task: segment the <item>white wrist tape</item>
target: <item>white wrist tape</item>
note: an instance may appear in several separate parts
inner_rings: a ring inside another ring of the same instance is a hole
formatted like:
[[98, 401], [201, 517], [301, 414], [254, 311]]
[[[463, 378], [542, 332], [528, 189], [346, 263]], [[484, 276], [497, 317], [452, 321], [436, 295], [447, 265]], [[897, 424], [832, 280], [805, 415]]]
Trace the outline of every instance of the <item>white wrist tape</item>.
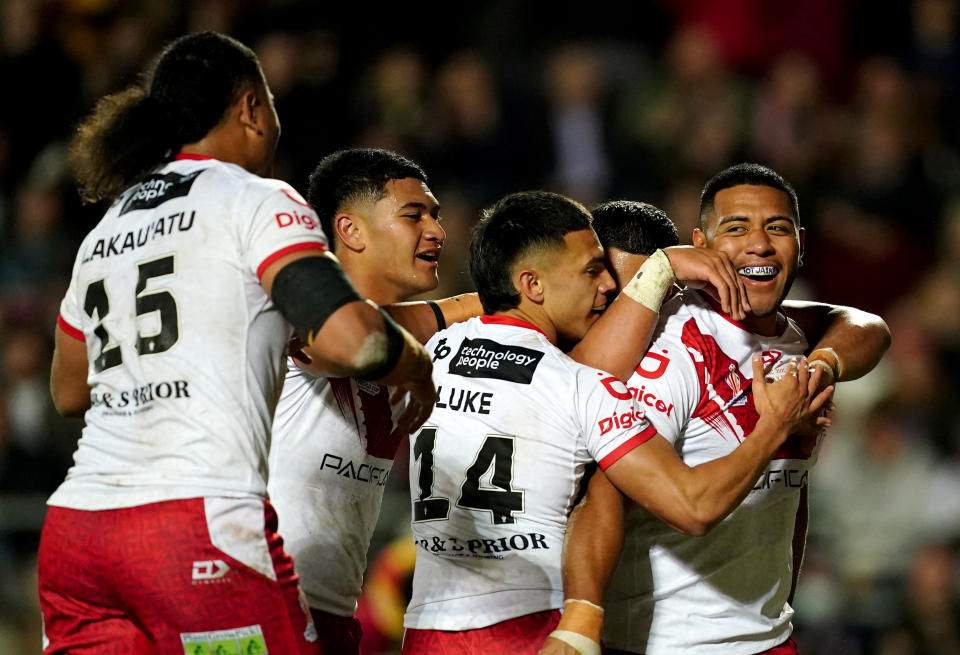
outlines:
[[601, 649], [600, 644], [579, 633], [566, 630], [555, 630], [548, 635], [548, 637], [562, 641], [573, 647], [576, 651], [582, 655], [601, 655]]
[[565, 599], [564, 602], [564, 608], [566, 608], [566, 605], [570, 603], [579, 603], [590, 607], [599, 611], [602, 615], [604, 612], [604, 608], [601, 606], [590, 601], [582, 599]]
[[[839, 381], [843, 374], [843, 366], [838, 354], [832, 347], [820, 347], [811, 352], [808, 361], [811, 366], [817, 363], [827, 366], [831, 369], [835, 380]], [[819, 352], [825, 353], [833, 358], [835, 365], [833, 365], [819, 357], [814, 358], [814, 355]]]
[[676, 279], [674, 271], [666, 254], [662, 250], [658, 250], [643, 263], [635, 276], [624, 287], [620, 292], [654, 312], [658, 312], [664, 298]]

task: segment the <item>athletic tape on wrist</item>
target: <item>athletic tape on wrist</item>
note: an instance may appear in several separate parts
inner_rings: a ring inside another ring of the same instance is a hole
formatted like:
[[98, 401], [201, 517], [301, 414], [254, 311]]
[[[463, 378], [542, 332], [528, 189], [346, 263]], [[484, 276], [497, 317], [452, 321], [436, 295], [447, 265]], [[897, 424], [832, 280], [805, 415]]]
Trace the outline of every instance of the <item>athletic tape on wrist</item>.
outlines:
[[555, 630], [548, 635], [548, 637], [562, 641], [573, 647], [576, 651], [582, 655], [601, 655], [601, 649], [600, 644], [579, 633], [566, 630]]
[[604, 611], [603, 607], [590, 601], [582, 599], [565, 599], [564, 602], [564, 607], [570, 603], [579, 603], [590, 607], [598, 611], [602, 614]]
[[[834, 380], [839, 380], [843, 373], [843, 366], [838, 354], [832, 347], [821, 347], [813, 350], [808, 358], [808, 361], [811, 366], [816, 362], [821, 362], [826, 365], [830, 366], [834, 376]], [[818, 352], [825, 352], [832, 356], [835, 363], [835, 366], [826, 361], [818, 358], [814, 359], [813, 355]]]
[[641, 265], [637, 273], [622, 290], [623, 294], [654, 312], [658, 312], [664, 298], [676, 279], [675, 273], [666, 254], [662, 250], [658, 250]]

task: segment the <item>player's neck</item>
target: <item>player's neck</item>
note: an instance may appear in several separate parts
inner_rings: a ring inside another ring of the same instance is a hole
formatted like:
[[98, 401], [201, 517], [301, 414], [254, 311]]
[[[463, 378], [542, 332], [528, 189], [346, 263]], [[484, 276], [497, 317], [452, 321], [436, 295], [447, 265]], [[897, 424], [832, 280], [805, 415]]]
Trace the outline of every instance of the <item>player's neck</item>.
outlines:
[[248, 161], [244, 149], [240, 144], [236, 134], [224, 127], [219, 127], [209, 131], [202, 140], [182, 145], [179, 154], [197, 155], [211, 158], [238, 165], [255, 174], [262, 174], [263, 171], [254, 170], [252, 162]]
[[784, 326], [785, 318], [779, 310], [769, 315], [760, 317], [752, 316], [746, 316], [742, 322], [743, 327], [753, 333], [764, 336], [778, 336], [782, 331]]
[[495, 313], [495, 315], [509, 317], [530, 323], [543, 333], [552, 344], [557, 345], [558, 339], [557, 330], [546, 314], [540, 307], [535, 305], [530, 306], [522, 302], [521, 305], [517, 308]]
[[346, 253], [336, 253], [341, 262], [341, 266], [360, 295], [371, 300], [378, 305], [385, 305], [406, 301], [412, 294], [405, 294], [391, 284], [383, 277], [382, 273], [375, 270], [370, 270], [355, 258]]

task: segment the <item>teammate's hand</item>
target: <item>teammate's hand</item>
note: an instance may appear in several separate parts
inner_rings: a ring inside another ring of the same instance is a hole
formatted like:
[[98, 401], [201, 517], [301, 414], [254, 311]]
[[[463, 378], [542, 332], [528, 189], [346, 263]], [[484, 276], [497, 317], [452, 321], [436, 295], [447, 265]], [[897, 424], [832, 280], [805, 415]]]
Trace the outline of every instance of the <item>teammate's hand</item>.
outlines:
[[579, 651], [578, 651], [570, 645], [560, 640], [548, 637], [539, 651], [538, 650], [538, 655], [580, 655]]
[[806, 357], [790, 361], [782, 378], [773, 384], [767, 382], [763, 368], [763, 362], [760, 355], [753, 355], [753, 392], [755, 407], [762, 418], [770, 419], [785, 428], [788, 434], [795, 433], [807, 422], [816, 421], [820, 412], [826, 408], [833, 394], [834, 386], [830, 385], [818, 391], [823, 367], [815, 367], [813, 373], [810, 372]]
[[703, 290], [715, 298], [721, 305], [723, 311], [736, 320], [743, 320], [751, 308], [748, 300], [745, 286], [728, 257], [725, 253], [703, 248], [697, 248], [693, 246], [675, 246], [664, 249], [673, 269], [678, 281], [686, 286]]
[[437, 392], [431, 377], [427, 375], [426, 379], [409, 382], [399, 386], [390, 399], [391, 404], [399, 402], [405, 394], [409, 394], [409, 401], [407, 406], [398, 418], [397, 423], [397, 428], [407, 434], [411, 434], [419, 429], [424, 424], [431, 414], [437, 398]]
[[[824, 408], [797, 427], [794, 433], [801, 436], [816, 437], [832, 425], [832, 417], [836, 405], [832, 402], [828, 402]], [[809, 362], [809, 368], [810, 374], [808, 384], [808, 388], [811, 398], [831, 385], [835, 386], [833, 371], [829, 366], [819, 365], [815, 362]]]

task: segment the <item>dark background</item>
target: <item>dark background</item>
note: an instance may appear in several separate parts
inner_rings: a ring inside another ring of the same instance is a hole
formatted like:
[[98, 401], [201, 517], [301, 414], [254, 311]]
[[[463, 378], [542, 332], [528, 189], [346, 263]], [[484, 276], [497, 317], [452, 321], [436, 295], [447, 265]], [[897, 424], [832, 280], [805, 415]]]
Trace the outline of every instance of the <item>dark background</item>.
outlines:
[[[470, 289], [463, 257], [469, 229], [480, 209], [506, 192], [547, 187], [590, 204], [614, 197], [650, 201], [667, 210], [688, 242], [701, 187], [712, 174], [734, 161], [753, 160], [773, 166], [797, 187], [808, 246], [793, 296], [854, 305], [883, 315], [895, 341], [880, 368], [862, 381], [840, 386], [838, 416], [811, 480], [812, 528], [797, 608], [797, 635], [803, 654], [960, 654], [956, 568], [960, 530], [960, 426], [957, 405], [960, 328], [960, 51], [956, 0], [925, 0], [881, 3], [849, 0], [663, 0], [659, 2], [579, 2], [393, 3], [220, 0], [157, 3], [101, 0], [0, 0], [0, 510], [0, 652], [40, 653], [40, 629], [35, 587], [35, 553], [46, 497], [64, 477], [81, 423], [56, 417], [47, 389], [54, 323], [79, 241], [98, 219], [103, 207], [82, 207], [65, 168], [65, 148], [73, 127], [99, 97], [133, 83], [165, 41], [188, 31], [215, 29], [237, 37], [258, 51], [284, 126], [274, 174], [302, 189], [315, 161], [336, 148], [366, 144], [397, 149], [423, 164], [441, 204], [447, 236], [437, 297]], [[373, 653], [389, 651], [401, 615], [406, 551], [401, 545], [377, 561], [377, 587], [363, 605]], [[375, 548], [405, 530], [405, 459], [398, 459]]]

